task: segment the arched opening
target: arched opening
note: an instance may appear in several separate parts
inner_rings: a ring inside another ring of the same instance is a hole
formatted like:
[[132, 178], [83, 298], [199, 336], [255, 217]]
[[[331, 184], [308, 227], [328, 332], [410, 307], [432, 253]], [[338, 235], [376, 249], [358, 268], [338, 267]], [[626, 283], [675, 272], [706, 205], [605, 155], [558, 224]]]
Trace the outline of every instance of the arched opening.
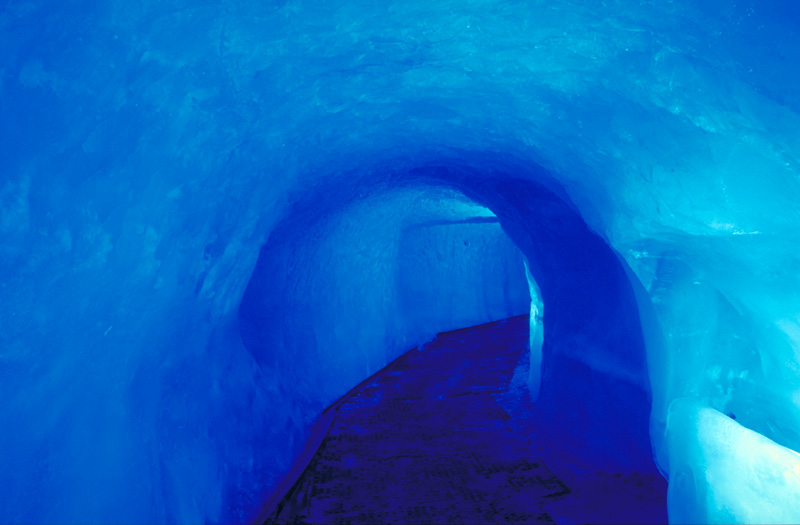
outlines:
[[[60, 2], [11, 0], [0, 7], [3, 59], [0, 74], [3, 149], [0, 183], [0, 376], [2, 380], [2, 522], [238, 523], [291, 460], [291, 448], [326, 402], [310, 394], [344, 380], [301, 355], [303, 344], [277, 354], [286, 367], [278, 369], [241, 344], [238, 309], [260, 250], [289, 205], [306, 196], [327, 211], [340, 196], [387, 182], [386, 166], [406, 181], [413, 166], [425, 178], [459, 186], [493, 210], [519, 247], [532, 254], [547, 241], [549, 213], [528, 209], [496, 184], [526, 177], [561, 197], [625, 261], [644, 329], [664, 332], [659, 348], [647, 343], [654, 418], [651, 435], [661, 465], [676, 481], [671, 506], [702, 511], [673, 514], [673, 519], [730, 523], [800, 522], [800, 351], [800, 207], [800, 160], [797, 131], [800, 127], [799, 2], [525, 2], [317, 2], [304, 0], [259, 2]], [[635, 324], [623, 288], [597, 289], [589, 271], [598, 250], [576, 249], [577, 262], [546, 249], [530, 271], [544, 298], [542, 398], [578, 402], [570, 384], [640, 383], [636, 338], [628, 345], [623, 326]], [[616, 427], [610, 402], [553, 428], [591, 419]], [[537, 162], [553, 172], [551, 179], [529, 168], [523, 173], [496, 161], [513, 157]], [[364, 360], [353, 359], [353, 381], [367, 374]], [[584, 275], [588, 292], [567, 284]], [[296, 330], [311, 345], [313, 331]]]
[[[297, 204], [266, 242], [239, 311], [244, 344], [264, 367], [280, 367], [285, 387], [305, 413], [318, 413], [344, 392], [406, 350], [431, 338], [434, 333], [532, 311], [531, 346], [541, 352], [531, 352], [530, 387], [541, 387], [534, 409], [541, 424], [540, 442], [560, 447], [574, 458], [597, 469], [652, 471], [653, 463], [648, 430], [651, 402], [646, 351], [635, 293], [623, 261], [587, 223], [563, 191], [539, 167], [521, 177], [507, 172], [485, 175], [454, 165], [428, 165], [391, 176], [390, 184], [353, 190], [344, 201], [312, 200]], [[494, 245], [494, 262], [484, 257], [468, 268], [468, 277], [448, 271], [453, 261], [474, 256], [465, 237]], [[457, 295], [471, 286], [481, 292], [468, 294], [444, 309], [433, 300], [439, 294]], [[426, 284], [413, 278], [442, 271]], [[435, 252], [450, 245], [449, 254]]]
[[263, 366], [279, 368], [303, 399], [325, 406], [403, 352], [432, 338], [438, 332], [470, 326], [527, 313], [530, 309], [523, 255], [502, 229], [498, 218], [487, 208], [465, 197], [460, 191], [419, 180], [396, 188], [380, 187], [354, 195], [351, 201], [327, 203], [313, 202], [300, 203], [276, 229], [265, 244], [239, 310], [241, 333], [246, 346]]

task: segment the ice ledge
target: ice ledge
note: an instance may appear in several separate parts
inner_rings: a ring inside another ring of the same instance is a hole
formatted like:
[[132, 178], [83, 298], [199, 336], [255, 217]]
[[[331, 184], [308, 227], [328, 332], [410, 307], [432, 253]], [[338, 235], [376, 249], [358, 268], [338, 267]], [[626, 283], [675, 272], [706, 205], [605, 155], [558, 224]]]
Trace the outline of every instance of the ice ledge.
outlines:
[[669, 523], [800, 523], [800, 454], [777, 444], [764, 436], [742, 426], [727, 416], [692, 399], [679, 397], [671, 403], [668, 413], [666, 439], [669, 447], [670, 467], [668, 498]]

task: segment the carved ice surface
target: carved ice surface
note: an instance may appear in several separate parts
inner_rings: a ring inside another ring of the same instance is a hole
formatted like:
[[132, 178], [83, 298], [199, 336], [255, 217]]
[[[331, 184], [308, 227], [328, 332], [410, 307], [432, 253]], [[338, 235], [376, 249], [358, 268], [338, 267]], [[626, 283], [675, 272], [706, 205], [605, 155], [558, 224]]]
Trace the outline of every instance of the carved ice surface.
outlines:
[[[295, 218], [309, 210], [298, 208], [272, 234], [262, 252], [242, 301], [239, 318], [243, 342], [264, 367], [275, 367], [290, 380], [295, 400], [307, 399], [309, 403], [330, 403], [404, 351], [431, 340], [437, 332], [470, 326], [526, 313], [530, 301], [525, 281], [523, 256], [503, 232], [496, 217], [489, 210], [471, 202], [457, 192], [428, 187], [379, 192], [339, 211], [328, 210], [324, 219], [310, 227]], [[316, 413], [325, 408], [324, 404], [316, 407]]]
[[[800, 95], [800, 8], [796, 1], [707, 0], [580, 2], [515, 0], [340, 2], [297, 0], [245, 2], [187, 0], [95, 3], [9, 0], [0, 6], [0, 429], [0, 522], [241, 522], [249, 519], [289, 466], [318, 412], [369, 373], [436, 331], [514, 313], [529, 293], [519, 249], [542, 296], [541, 398], [564, 423], [611, 430], [592, 452], [620, 455], [627, 438], [640, 445], [651, 405], [649, 432], [657, 464], [674, 481], [673, 463], [691, 469], [697, 480], [689, 489], [670, 489], [670, 508], [725, 521], [780, 521], [795, 516], [763, 487], [790, 490], [792, 483], [773, 478], [778, 460], [800, 449]], [[249, 314], [245, 292], [260, 283], [273, 286], [281, 300]], [[578, 367], [597, 380], [596, 396], [569, 387]], [[639, 391], [631, 417], [604, 394]], [[671, 401], [685, 397], [700, 405], [668, 422]], [[593, 402], [584, 423], [555, 408]], [[718, 484], [722, 472], [749, 472], [755, 457], [763, 463], [758, 477], [738, 475]], [[413, 192], [453, 192], [414, 201]]]
[[530, 300], [529, 327], [530, 364], [529, 375], [529, 387], [532, 400], [536, 400], [539, 396], [541, 385], [541, 368], [543, 356], [543, 345], [544, 339], [543, 322], [543, 306], [539, 289], [535, 280], [531, 274], [526, 262], [525, 267], [526, 276], [528, 283]]
[[762, 435], [743, 427], [727, 416], [688, 398], [678, 398], [671, 404], [668, 420], [671, 459], [669, 484], [670, 500], [669, 519], [676, 523], [800, 523], [800, 454], [777, 444]]

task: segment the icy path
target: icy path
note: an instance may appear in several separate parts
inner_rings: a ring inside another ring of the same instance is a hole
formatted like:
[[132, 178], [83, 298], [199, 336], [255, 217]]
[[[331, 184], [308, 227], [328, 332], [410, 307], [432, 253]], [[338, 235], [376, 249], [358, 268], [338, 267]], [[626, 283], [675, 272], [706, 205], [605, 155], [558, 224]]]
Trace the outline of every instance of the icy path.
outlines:
[[534, 407], [529, 403], [524, 379], [527, 374], [527, 315], [489, 324], [441, 334], [432, 343], [405, 354], [333, 406], [331, 425], [317, 452], [299, 479], [268, 518], [266, 523], [628, 523], [666, 522], [666, 483], [657, 472], [631, 473], [597, 472], [579, 464], [556, 444], [544, 446], [536, 440]]

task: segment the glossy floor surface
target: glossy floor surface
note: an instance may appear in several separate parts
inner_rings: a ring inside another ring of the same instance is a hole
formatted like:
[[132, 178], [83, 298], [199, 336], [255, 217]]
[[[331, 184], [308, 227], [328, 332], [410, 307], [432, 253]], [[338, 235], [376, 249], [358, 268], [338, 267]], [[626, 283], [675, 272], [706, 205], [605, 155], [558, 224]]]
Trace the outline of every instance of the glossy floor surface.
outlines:
[[537, 414], [527, 392], [527, 315], [485, 325], [441, 334], [432, 342], [405, 354], [332, 406], [327, 430], [307, 468], [266, 519], [268, 523], [666, 523], [666, 482], [654, 468], [646, 472], [596, 471], [556, 443], [537, 439]]

